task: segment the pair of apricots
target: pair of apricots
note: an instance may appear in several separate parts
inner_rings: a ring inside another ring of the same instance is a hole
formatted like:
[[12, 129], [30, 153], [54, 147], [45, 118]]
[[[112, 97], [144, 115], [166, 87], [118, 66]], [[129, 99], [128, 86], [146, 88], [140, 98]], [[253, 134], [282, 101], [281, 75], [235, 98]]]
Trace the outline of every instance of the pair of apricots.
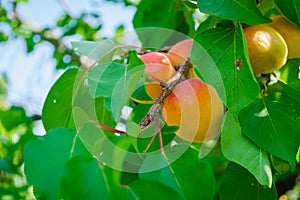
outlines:
[[268, 74], [281, 69], [284, 65], [288, 59], [300, 57], [300, 30], [282, 16], [271, 16], [272, 23], [252, 26], [249, 26], [244, 29], [250, 61], [255, 76], [259, 77], [263, 74]]
[[[213, 87], [205, 83], [197, 77], [195, 76], [178, 83], [171, 93], [166, 98], [163, 107], [163, 116], [167, 124], [171, 126], [178, 126], [179, 128], [176, 132], [176, 134], [183, 139], [192, 142], [201, 142], [210, 140], [216, 137], [220, 132], [224, 114], [224, 109], [223, 104], [217, 93]], [[155, 52], [150, 52], [139, 57], [146, 64], [145, 73], [150, 77], [146, 83], [146, 89], [150, 97], [154, 99], [158, 97], [162, 90], [159, 82], [166, 82], [172, 78], [176, 73], [175, 67], [179, 65], [190, 55], [190, 51], [192, 46], [193, 40], [189, 39], [176, 43], [167, 53]]]

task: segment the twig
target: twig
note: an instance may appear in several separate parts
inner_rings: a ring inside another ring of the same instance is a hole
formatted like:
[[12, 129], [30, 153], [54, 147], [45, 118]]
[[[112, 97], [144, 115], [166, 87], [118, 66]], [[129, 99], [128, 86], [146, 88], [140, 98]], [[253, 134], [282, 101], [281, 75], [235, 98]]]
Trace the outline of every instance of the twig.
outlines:
[[144, 153], [146, 153], [147, 152], [154, 141], [155, 138], [158, 132], [156, 131], [155, 131], [151, 139], [150, 140], [150, 141], [147, 145], [143, 152]]
[[32, 116], [32, 120], [35, 121], [37, 121], [42, 119], [41, 115], [35, 114]]
[[155, 116], [160, 113], [161, 113], [164, 102], [167, 96], [168, 96], [178, 83], [182, 82], [186, 78], [184, 76], [189, 69], [193, 66], [188, 57], [183, 63], [178, 66], [178, 70], [176, 74], [166, 83], [163, 85], [163, 89], [161, 93], [154, 103], [145, 116], [141, 121], [139, 125], [142, 131], [153, 121]]

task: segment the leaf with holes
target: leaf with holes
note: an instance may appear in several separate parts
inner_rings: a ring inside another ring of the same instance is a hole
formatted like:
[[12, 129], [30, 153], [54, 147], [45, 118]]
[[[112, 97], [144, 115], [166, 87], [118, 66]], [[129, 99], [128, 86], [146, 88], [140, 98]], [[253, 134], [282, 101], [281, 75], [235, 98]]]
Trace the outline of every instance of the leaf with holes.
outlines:
[[210, 29], [199, 34], [195, 38], [196, 41], [193, 45], [191, 55], [191, 60], [196, 66], [196, 68], [200, 73], [205, 82], [215, 87], [218, 93], [229, 109], [236, 117], [240, 110], [251, 103], [259, 93], [259, 87], [254, 77], [247, 54], [246, 42], [244, 37], [243, 30], [240, 24], [233, 26]]

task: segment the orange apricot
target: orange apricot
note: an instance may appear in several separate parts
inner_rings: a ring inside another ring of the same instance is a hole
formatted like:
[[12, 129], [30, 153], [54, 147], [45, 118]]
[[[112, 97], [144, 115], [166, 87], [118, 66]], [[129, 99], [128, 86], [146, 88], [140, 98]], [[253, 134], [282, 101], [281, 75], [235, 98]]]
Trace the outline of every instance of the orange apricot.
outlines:
[[268, 24], [269, 26], [273, 28], [280, 33], [280, 34], [284, 39], [287, 45], [288, 49], [288, 54], [287, 58], [300, 58], [300, 47], [299, 49], [300, 43], [300, 31], [297, 27], [287, 20], [282, 16], [274, 16], [270, 18], [274, 21], [270, 24]]
[[146, 82], [146, 85], [145, 83], [146, 90], [149, 96], [154, 100], [159, 96], [162, 91], [162, 88], [158, 82]]
[[165, 53], [155, 52], [151, 52], [140, 56], [140, 59], [146, 64], [145, 73], [151, 77], [150, 79], [153, 79], [153, 81], [158, 81], [167, 82], [176, 72], [174, 67], [171, 62], [169, 58]]
[[180, 137], [188, 141], [195, 142], [199, 142], [208, 141], [216, 137], [221, 131], [221, 127], [224, 115], [224, 109], [223, 104], [216, 91], [213, 87], [205, 83], [198, 78], [193, 78], [184, 81], [175, 86], [174, 90], [168, 95], [164, 103], [163, 110], [163, 116], [168, 125], [173, 126], [180, 126], [176, 133]]
[[192, 47], [193, 41], [192, 39], [188, 39], [181, 41], [172, 46], [170, 50], [169, 50], [167, 54], [171, 59], [174, 66], [178, 66], [179, 65], [186, 59], [190, 56], [190, 52]]

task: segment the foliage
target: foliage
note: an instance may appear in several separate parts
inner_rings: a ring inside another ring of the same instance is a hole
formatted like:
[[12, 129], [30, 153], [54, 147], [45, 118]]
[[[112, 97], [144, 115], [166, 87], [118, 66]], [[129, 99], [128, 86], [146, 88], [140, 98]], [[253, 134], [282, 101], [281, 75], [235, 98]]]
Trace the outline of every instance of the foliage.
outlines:
[[[24, 158], [23, 152], [25, 145], [32, 137], [32, 132], [33, 126], [34, 116], [27, 116], [25, 111], [22, 107], [14, 106], [9, 107], [6, 102], [6, 96], [5, 92], [1, 92], [0, 119], [0, 179], [0, 198], [3, 199], [8, 198], [19, 199], [23, 199], [29, 196], [27, 191], [28, 191], [29, 186], [24, 176], [23, 166]], [[0, 84], [1, 90], [6, 91], [6, 85], [5, 78], [1, 77], [2, 80]]]
[[[84, 21], [85, 14], [75, 19], [66, 14], [59, 19], [57, 25], [65, 33], [56, 39], [48, 36], [54, 27], [36, 31], [29, 28], [19, 19], [1, 16], [12, 28], [12, 36], [0, 34], [2, 41], [12, 37], [22, 36], [27, 42], [28, 52], [41, 41], [48, 41], [57, 47], [54, 53], [59, 68], [76, 65], [72, 68], [68, 67], [49, 92], [43, 108], [42, 121], [47, 132], [45, 136], [32, 136], [32, 117], [28, 117], [22, 108], [14, 107], [1, 110], [1, 156], [0, 169], [5, 173], [22, 174], [21, 167], [23, 160], [22, 151], [26, 142], [24, 170], [28, 182], [19, 187], [12, 181], [3, 181], [4, 192], [13, 196], [17, 199], [24, 198], [23, 192], [31, 185], [37, 199], [167, 199], [276, 199], [294, 186], [283, 188], [284, 184], [295, 178], [300, 171], [299, 165], [300, 155], [300, 87], [299, 72], [300, 58], [290, 59], [279, 73], [266, 75], [260, 79], [254, 77], [248, 55], [243, 27], [250, 25], [268, 23], [270, 16], [280, 13], [296, 25], [300, 27], [300, 1], [278, 1], [274, 0], [254, 1], [191, 1], [172, 1], [142, 0], [138, 5], [133, 21], [137, 36], [142, 42], [142, 48], [120, 42], [122, 34], [109, 40], [90, 42], [85, 41], [73, 43], [74, 51], [61, 44], [62, 37], [80, 33], [83, 40], [96, 40], [96, 35], [102, 26], [92, 27]], [[141, 134], [139, 123], [148, 112], [149, 105], [136, 103], [131, 99], [132, 95], [146, 97], [145, 88], [141, 89], [145, 83], [144, 66], [138, 56], [148, 51], [164, 51], [167, 46], [186, 38], [193, 38], [201, 47], [193, 46], [190, 58], [195, 65], [196, 73], [207, 83], [215, 87], [227, 109], [221, 135], [212, 146], [210, 142], [196, 143], [188, 143], [175, 136], [176, 127], [168, 127], [160, 117]], [[79, 67], [79, 53], [99, 62], [94, 67]], [[150, 34], [153, 41], [160, 41], [150, 46], [144, 35], [148, 27], [157, 27]], [[63, 56], [69, 54], [72, 58], [71, 63], [61, 63]], [[123, 107], [132, 109], [129, 118], [124, 120], [126, 113]], [[199, 10], [206, 15], [201, 21], [196, 15]], [[161, 129], [155, 140], [150, 141], [157, 129]], [[166, 28], [177, 31], [174, 35], [167, 31], [161, 35]], [[40, 40], [36, 43], [32, 41], [34, 35], [39, 35]], [[13, 139], [13, 134], [19, 134], [19, 139], [16, 143]], [[125, 130], [120, 129], [122, 123], [127, 125]]]

